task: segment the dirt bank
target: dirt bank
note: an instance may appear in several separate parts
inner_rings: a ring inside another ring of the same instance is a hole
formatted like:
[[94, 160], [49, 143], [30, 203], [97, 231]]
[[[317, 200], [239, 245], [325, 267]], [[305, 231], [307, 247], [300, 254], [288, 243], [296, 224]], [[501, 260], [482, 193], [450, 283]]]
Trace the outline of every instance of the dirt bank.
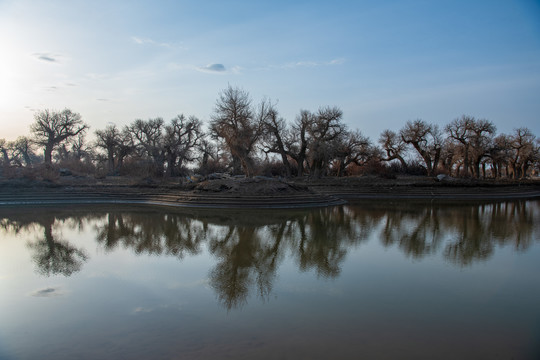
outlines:
[[540, 198], [540, 181], [504, 182], [447, 179], [442, 181], [426, 177], [400, 177], [393, 179], [366, 176], [362, 177], [315, 179], [301, 179], [283, 180], [259, 177], [251, 179], [239, 178], [220, 179], [195, 182], [185, 181], [181, 183], [178, 179], [163, 181], [115, 177], [100, 179], [66, 176], [54, 182], [21, 180], [0, 180], [0, 205], [9, 206], [18, 205], [111, 203], [138, 204], [151, 204], [184, 207], [213, 208], [292, 208], [325, 206], [341, 204], [353, 199], [425, 199], [468, 200], [527, 199]]

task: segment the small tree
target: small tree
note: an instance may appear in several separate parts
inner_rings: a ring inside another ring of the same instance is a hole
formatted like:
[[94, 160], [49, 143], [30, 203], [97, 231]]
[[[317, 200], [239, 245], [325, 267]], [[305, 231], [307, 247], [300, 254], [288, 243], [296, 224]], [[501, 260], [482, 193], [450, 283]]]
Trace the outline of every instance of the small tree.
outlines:
[[36, 113], [34, 117], [35, 121], [31, 126], [31, 131], [33, 134], [35, 143], [44, 147], [44, 161], [47, 166], [51, 165], [52, 161], [52, 153], [55, 148], [65, 141], [80, 134], [83, 134], [90, 127], [83, 122], [80, 114], [73, 112], [69, 109], [65, 109], [60, 112], [46, 109]]

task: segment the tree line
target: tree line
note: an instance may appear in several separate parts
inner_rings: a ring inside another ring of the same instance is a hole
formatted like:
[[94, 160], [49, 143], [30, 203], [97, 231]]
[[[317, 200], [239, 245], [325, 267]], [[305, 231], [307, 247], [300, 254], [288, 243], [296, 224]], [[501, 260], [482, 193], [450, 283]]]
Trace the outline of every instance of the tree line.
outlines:
[[[254, 104], [248, 92], [240, 88], [230, 86], [220, 92], [211, 118], [207, 126], [195, 116], [179, 115], [167, 122], [160, 118], [144, 120], [138, 119], [120, 129], [114, 123], [94, 131], [95, 141], [87, 142], [89, 127], [83, 120], [80, 114], [68, 109], [60, 111], [42, 110], [35, 113], [30, 136], [22, 136], [11, 142], [0, 139], [2, 173], [6, 176], [39, 166], [49, 169], [65, 167], [75, 171], [105, 175], [133, 175], [159, 177], [185, 176], [194, 173], [203, 175], [218, 172], [249, 176], [260, 175], [289, 177], [298, 176], [342, 176], [372, 173], [383, 175], [403, 173], [433, 176], [441, 173], [456, 177], [505, 178], [521, 179], [538, 173], [540, 162], [540, 140], [526, 127], [515, 128], [512, 134], [497, 134], [495, 125], [491, 121], [464, 115], [453, 120], [442, 128], [420, 119], [407, 121], [400, 130], [385, 129], [375, 143], [358, 129], [349, 129], [344, 122], [342, 109], [335, 106], [324, 106], [315, 111], [301, 110], [292, 122], [281, 117], [275, 103], [266, 98]], [[43, 155], [37, 153], [41, 148]]]

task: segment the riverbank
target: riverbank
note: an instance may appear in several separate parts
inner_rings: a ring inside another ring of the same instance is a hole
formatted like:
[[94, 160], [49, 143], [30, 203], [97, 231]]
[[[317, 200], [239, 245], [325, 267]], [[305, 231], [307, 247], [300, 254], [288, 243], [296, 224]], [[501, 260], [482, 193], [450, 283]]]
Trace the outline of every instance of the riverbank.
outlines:
[[425, 199], [456, 200], [492, 200], [540, 198], [540, 180], [529, 180], [517, 182], [507, 181], [444, 179], [440, 181], [434, 178], [415, 176], [406, 176], [389, 179], [372, 176], [314, 179], [305, 178], [299, 179], [283, 180], [259, 177], [251, 179], [239, 178], [220, 179], [197, 182], [185, 181], [181, 183], [178, 179], [159, 181], [151, 179], [143, 179], [116, 177], [97, 179], [86, 177], [64, 176], [55, 181], [7, 180], [0, 180], [0, 205], [7, 206], [28, 205], [89, 204], [147, 204], [182, 207], [205, 208], [295, 208], [328, 206], [342, 204], [351, 200], [374, 199]]

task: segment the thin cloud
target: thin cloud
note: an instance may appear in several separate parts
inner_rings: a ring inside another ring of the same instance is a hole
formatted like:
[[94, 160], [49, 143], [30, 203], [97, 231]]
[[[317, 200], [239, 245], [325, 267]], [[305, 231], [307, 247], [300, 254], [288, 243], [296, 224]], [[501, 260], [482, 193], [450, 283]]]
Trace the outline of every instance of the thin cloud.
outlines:
[[219, 73], [226, 72], [227, 69], [226, 68], [223, 64], [216, 63], [214, 64], [210, 64], [206, 66], [202, 67], [198, 67], [197, 70], [204, 72], [215, 73]]
[[316, 61], [301, 61], [288, 63], [277, 67], [281, 68], [289, 68], [310, 67], [316, 67], [327, 66], [340, 65], [344, 63], [346, 59], [339, 58], [328, 61], [322, 61], [324, 62]]
[[37, 290], [30, 294], [30, 296], [37, 297], [53, 297], [62, 295], [59, 288], [50, 287], [42, 289], [38, 290]]
[[37, 60], [53, 63], [58, 63], [60, 62], [59, 57], [61, 57], [60, 55], [49, 53], [34, 53], [33, 55]]
[[153, 40], [149, 38], [143, 38], [135, 36], [132, 36], [131, 39], [134, 43], [141, 45], [150, 45], [157, 46], [161, 47], [172, 48], [172, 45], [168, 43], [164, 42], [160, 42]]

